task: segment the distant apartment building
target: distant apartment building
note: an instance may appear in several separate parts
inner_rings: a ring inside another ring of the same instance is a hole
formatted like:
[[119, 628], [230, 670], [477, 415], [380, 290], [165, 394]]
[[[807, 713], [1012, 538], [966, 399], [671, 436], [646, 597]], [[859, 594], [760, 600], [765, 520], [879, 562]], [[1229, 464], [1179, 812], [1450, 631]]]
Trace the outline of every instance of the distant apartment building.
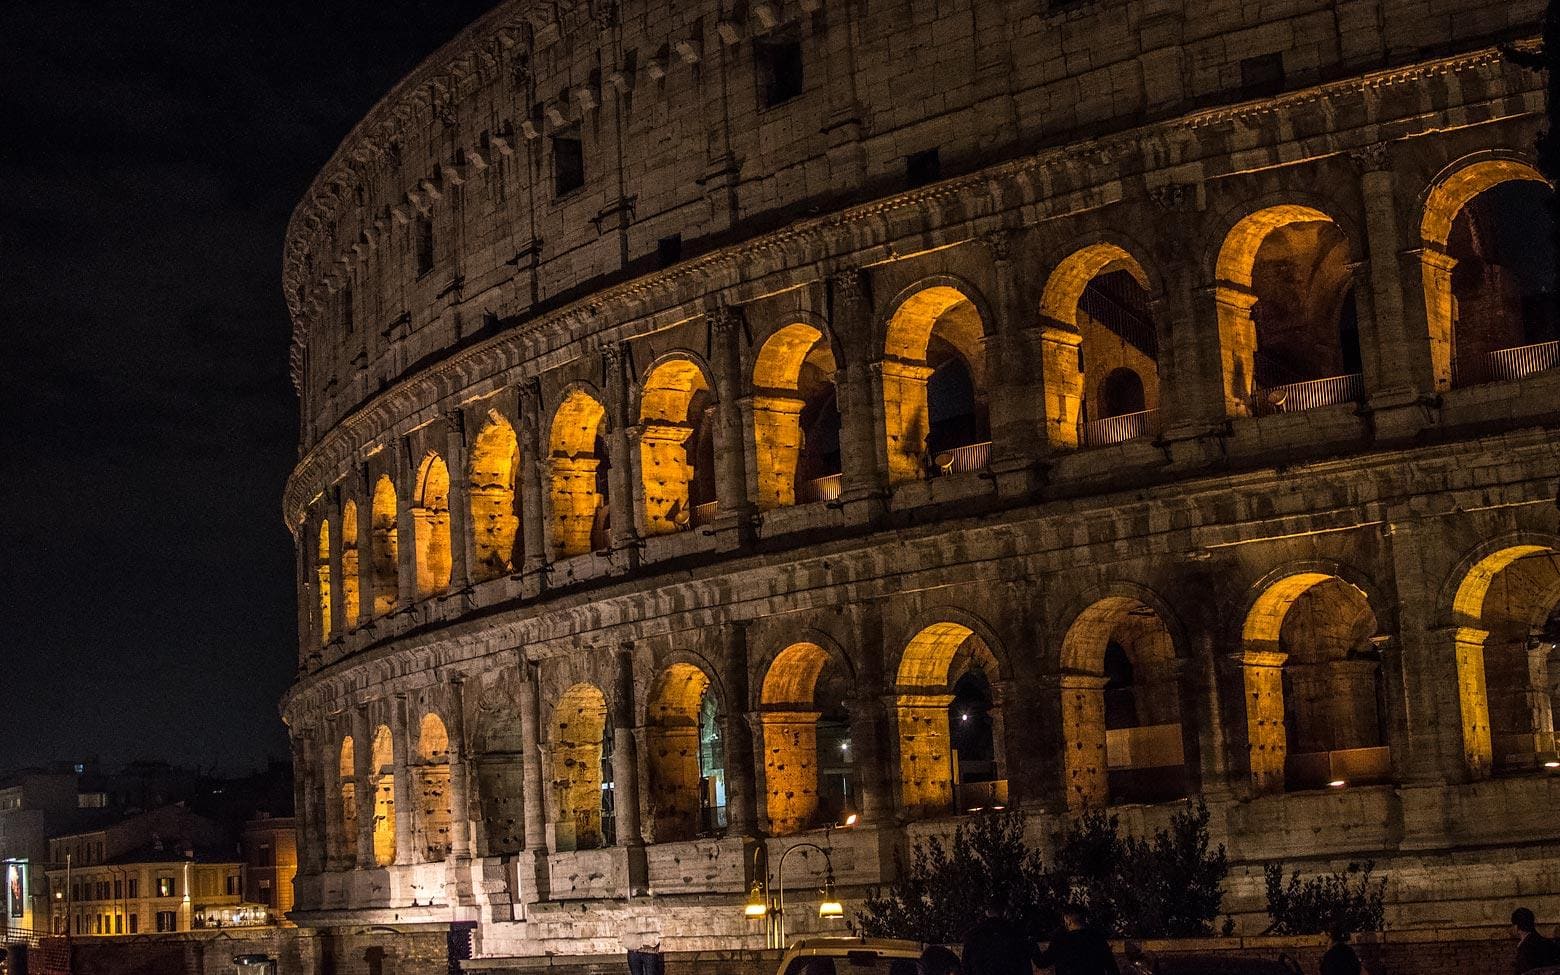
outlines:
[[274, 818], [262, 813], [244, 824], [241, 842], [244, 863], [243, 894], [246, 902], [264, 906], [278, 923], [288, 923], [284, 917], [294, 906], [294, 879], [298, 868], [295, 823], [292, 817]]

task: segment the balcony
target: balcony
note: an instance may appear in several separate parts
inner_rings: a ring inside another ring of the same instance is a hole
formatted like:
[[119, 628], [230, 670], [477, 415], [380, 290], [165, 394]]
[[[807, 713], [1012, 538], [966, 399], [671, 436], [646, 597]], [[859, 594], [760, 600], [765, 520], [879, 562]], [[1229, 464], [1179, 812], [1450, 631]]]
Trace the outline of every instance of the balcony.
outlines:
[[1522, 379], [1539, 372], [1560, 367], [1560, 339], [1493, 351], [1481, 356], [1460, 357], [1454, 360], [1454, 385], [1458, 387], [1498, 381]]
[[843, 474], [830, 474], [803, 482], [797, 491], [796, 504], [805, 504], [834, 501], [841, 495]]
[[974, 472], [985, 468], [989, 463], [992, 443], [988, 441], [958, 447], [937, 453], [933, 461], [937, 476]]
[[718, 501], [712, 501], [691, 506], [690, 528], [703, 526], [711, 524], [719, 514], [720, 505]]
[[1079, 438], [1080, 444], [1085, 447], [1096, 447], [1112, 445], [1145, 436], [1152, 432], [1156, 419], [1157, 410], [1150, 409], [1142, 411], [1087, 421], [1080, 422]]
[[1381, 746], [1303, 753], [1291, 753], [1285, 759], [1285, 783], [1288, 791], [1384, 783], [1390, 781], [1390, 756], [1388, 747]]
[[1364, 396], [1363, 376], [1359, 372], [1343, 375], [1255, 389], [1252, 395], [1252, 411], [1255, 416], [1265, 416], [1282, 413], [1293, 413], [1337, 404], [1362, 400]]

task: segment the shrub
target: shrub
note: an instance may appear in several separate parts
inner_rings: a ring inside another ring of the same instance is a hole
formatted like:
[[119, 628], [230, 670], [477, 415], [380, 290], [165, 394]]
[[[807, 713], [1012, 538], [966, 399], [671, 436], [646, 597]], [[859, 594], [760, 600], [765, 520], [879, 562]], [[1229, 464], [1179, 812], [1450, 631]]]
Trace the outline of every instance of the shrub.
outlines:
[[1285, 884], [1282, 863], [1268, 864], [1265, 868], [1267, 911], [1272, 920], [1267, 932], [1279, 934], [1311, 934], [1328, 932], [1338, 927], [1349, 933], [1382, 930], [1384, 923], [1385, 878], [1372, 882], [1373, 861], [1362, 864], [1350, 863], [1345, 871], [1310, 878], [1302, 881], [1298, 871], [1292, 872]]

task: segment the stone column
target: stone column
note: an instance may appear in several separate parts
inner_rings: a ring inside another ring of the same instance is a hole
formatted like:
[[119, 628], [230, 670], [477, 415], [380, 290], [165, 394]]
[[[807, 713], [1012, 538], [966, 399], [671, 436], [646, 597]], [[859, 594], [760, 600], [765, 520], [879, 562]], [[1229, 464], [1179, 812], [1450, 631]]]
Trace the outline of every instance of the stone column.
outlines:
[[328, 493], [327, 509], [330, 522], [328, 567], [331, 589], [330, 622], [331, 640], [338, 643], [353, 623], [345, 617], [345, 586], [342, 566], [343, 528], [340, 503], [335, 490]]
[[710, 325], [715, 392], [718, 400], [717, 425], [715, 440], [717, 495], [720, 505], [720, 516], [715, 526], [722, 551], [739, 547], [751, 539], [753, 526], [753, 501], [749, 494], [744, 414], [742, 401], [745, 384], [741, 347], [743, 332], [740, 311], [723, 307], [708, 313], [707, 318]]
[[296, 824], [296, 838], [299, 873], [303, 875], [318, 875], [324, 871], [326, 842], [326, 822], [319, 804], [322, 788], [317, 751], [319, 747], [315, 730], [310, 727], [296, 729], [291, 737], [294, 760], [294, 800]]
[[359, 703], [350, 715], [354, 743], [354, 797], [357, 829], [356, 848], [356, 861], [360, 869], [374, 869], [376, 865], [374, 851], [375, 779], [379, 770], [372, 768], [372, 739], [374, 728], [370, 720], [367, 705]]
[[610, 511], [612, 557], [616, 571], [630, 571], [638, 566], [641, 544], [637, 525], [636, 484], [637, 478], [636, 445], [630, 438], [628, 410], [632, 398], [627, 369], [628, 348], [618, 342], [603, 349], [606, 404], [607, 440], [610, 462], [607, 503]]
[[342, 787], [344, 783], [340, 767], [341, 732], [332, 722], [326, 725], [324, 731], [325, 739], [319, 746], [322, 750], [320, 782], [324, 801], [323, 823], [326, 834], [325, 869], [332, 871], [351, 867], [351, 861], [344, 862], [344, 853], [353, 849], [357, 837], [345, 835], [345, 824], [342, 803]]
[[874, 603], [857, 603], [848, 607], [855, 653], [851, 655], [861, 666], [853, 697], [849, 701], [852, 764], [857, 792], [856, 803], [861, 822], [870, 825], [888, 825], [896, 818], [892, 783], [898, 779], [897, 750], [891, 745], [892, 727], [890, 720], [894, 699], [892, 692], [884, 686], [882, 671], [883, 647], [881, 607]]
[[1005, 761], [1010, 805], [1058, 813], [1065, 808], [1059, 765], [1064, 753], [1061, 734], [1060, 693], [1055, 678], [1021, 676], [1002, 683], [1003, 718], [1000, 742]]
[[831, 280], [831, 322], [845, 359], [837, 364], [836, 385], [841, 411], [842, 490], [840, 501], [855, 522], [875, 520], [884, 511], [888, 490], [886, 462], [883, 455], [880, 405], [874, 399], [875, 388], [869, 360], [881, 357], [872, 351], [876, 348], [869, 281], [864, 271], [852, 270], [835, 275]]
[[1283, 791], [1288, 732], [1285, 726], [1282, 674], [1287, 655], [1278, 651], [1247, 649], [1234, 655], [1232, 659], [1241, 667], [1244, 686], [1245, 722], [1244, 751], [1251, 789], [1258, 794]]
[[633, 668], [633, 644], [625, 641], [615, 652], [613, 692], [609, 707], [608, 721], [613, 740], [612, 762], [615, 820], [618, 846], [641, 847], [644, 843], [640, 817], [638, 748], [634, 732], [635, 694]]
[[1163, 438], [1171, 448], [1172, 458], [1196, 465], [1222, 452], [1210, 441], [1225, 429], [1229, 400], [1221, 350], [1220, 313], [1216, 295], [1218, 289], [1197, 284], [1190, 262], [1184, 267], [1175, 264], [1165, 270], [1165, 295], [1156, 311], [1170, 324], [1168, 345], [1160, 350], [1160, 386]]
[[393, 468], [397, 500], [397, 514], [398, 597], [397, 610], [408, 610], [418, 598], [416, 564], [417, 543], [413, 505], [416, 473], [410, 443], [402, 437], [394, 447]]
[[355, 488], [357, 505], [357, 530], [359, 619], [354, 624], [371, 622], [375, 616], [373, 525], [372, 494], [368, 483], [366, 467], [358, 466], [353, 473], [353, 484]]
[[1106, 806], [1109, 802], [1107, 744], [1104, 709], [1104, 688], [1107, 680], [1102, 676], [1069, 673], [1060, 675], [1058, 682], [1065, 731], [1063, 769], [1068, 811], [1075, 814]]
[[397, 692], [391, 699], [391, 729], [393, 745], [395, 828], [395, 864], [408, 864], [417, 862], [420, 858], [415, 848], [417, 811], [412, 782], [414, 771], [411, 759], [410, 734], [406, 694]]
[[449, 588], [454, 593], [470, 588], [472, 577], [472, 545], [470, 535], [470, 475], [468, 462], [464, 411], [457, 409], [446, 414], [445, 457], [450, 477], [450, 486], [447, 500], [451, 551], [451, 576]]
[[543, 763], [540, 748], [540, 697], [536, 665], [526, 662], [522, 650], [519, 661], [519, 704], [522, 744], [522, 802], [524, 829], [524, 848], [529, 860], [529, 869], [521, 875], [525, 884], [520, 893], [524, 900], [544, 900], [549, 896], [548, 851]]
[[450, 780], [451, 834], [451, 854], [456, 860], [467, 859], [471, 856], [471, 811], [468, 799], [469, 793], [467, 751], [465, 741], [465, 713], [463, 689], [464, 676], [452, 675], [447, 682], [449, 699], [448, 757]]
[[863, 184], [867, 177], [867, 162], [863, 129], [864, 111], [858, 101], [856, 79], [856, 0], [835, 0], [822, 15], [828, 20], [822, 36], [829, 105], [822, 129], [828, 140], [827, 156], [829, 172], [829, 186], [842, 193]]
[[991, 256], [996, 284], [996, 320], [988, 325], [990, 331], [984, 343], [991, 388], [990, 411], [992, 450], [990, 466], [1002, 494], [1010, 496], [1024, 495], [1038, 484], [1038, 467], [1047, 451], [1046, 395], [1043, 371], [1031, 353], [1038, 323], [1026, 289], [1020, 263], [1013, 260], [1014, 231], [1000, 231], [981, 238]]
[[527, 593], [533, 595], [546, 588], [546, 566], [550, 560], [546, 527], [547, 498], [546, 494], [547, 448], [542, 439], [542, 432], [545, 422], [539, 380], [532, 376], [520, 386], [519, 445], [520, 454], [519, 491], [521, 502], [521, 533], [523, 553], [522, 571]]
[[727, 687], [731, 699], [725, 702], [726, 778], [728, 829], [731, 835], [753, 836], [758, 834], [758, 796], [756, 766], [757, 753], [753, 727], [758, 718], [748, 712], [751, 700], [749, 691], [748, 626], [747, 622], [728, 622], [720, 629], [726, 663]]
[[317, 559], [314, 548], [318, 541], [317, 536], [311, 541], [309, 527], [314, 521], [310, 517], [294, 532], [295, 546], [295, 570], [299, 585], [300, 598], [296, 610], [300, 672], [307, 673], [318, 668], [322, 660], [318, 626], [318, 596]]

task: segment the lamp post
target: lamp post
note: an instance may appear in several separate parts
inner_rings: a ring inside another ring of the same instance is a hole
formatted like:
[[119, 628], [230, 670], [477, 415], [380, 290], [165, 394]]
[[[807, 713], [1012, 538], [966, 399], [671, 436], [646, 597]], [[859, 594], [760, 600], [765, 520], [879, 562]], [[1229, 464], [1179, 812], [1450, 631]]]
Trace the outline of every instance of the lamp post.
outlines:
[[755, 877], [744, 910], [746, 916], [756, 919], [762, 917], [767, 920], [766, 947], [784, 949], [786, 945], [785, 916], [785, 894], [784, 871], [786, 862], [792, 853], [804, 849], [817, 851], [825, 858], [826, 870], [823, 898], [819, 906], [819, 918], [836, 919], [843, 917], [844, 911], [835, 889], [831, 851], [815, 843], [804, 842], [788, 847], [782, 854], [776, 870], [774, 891], [767, 891], [767, 884]]

